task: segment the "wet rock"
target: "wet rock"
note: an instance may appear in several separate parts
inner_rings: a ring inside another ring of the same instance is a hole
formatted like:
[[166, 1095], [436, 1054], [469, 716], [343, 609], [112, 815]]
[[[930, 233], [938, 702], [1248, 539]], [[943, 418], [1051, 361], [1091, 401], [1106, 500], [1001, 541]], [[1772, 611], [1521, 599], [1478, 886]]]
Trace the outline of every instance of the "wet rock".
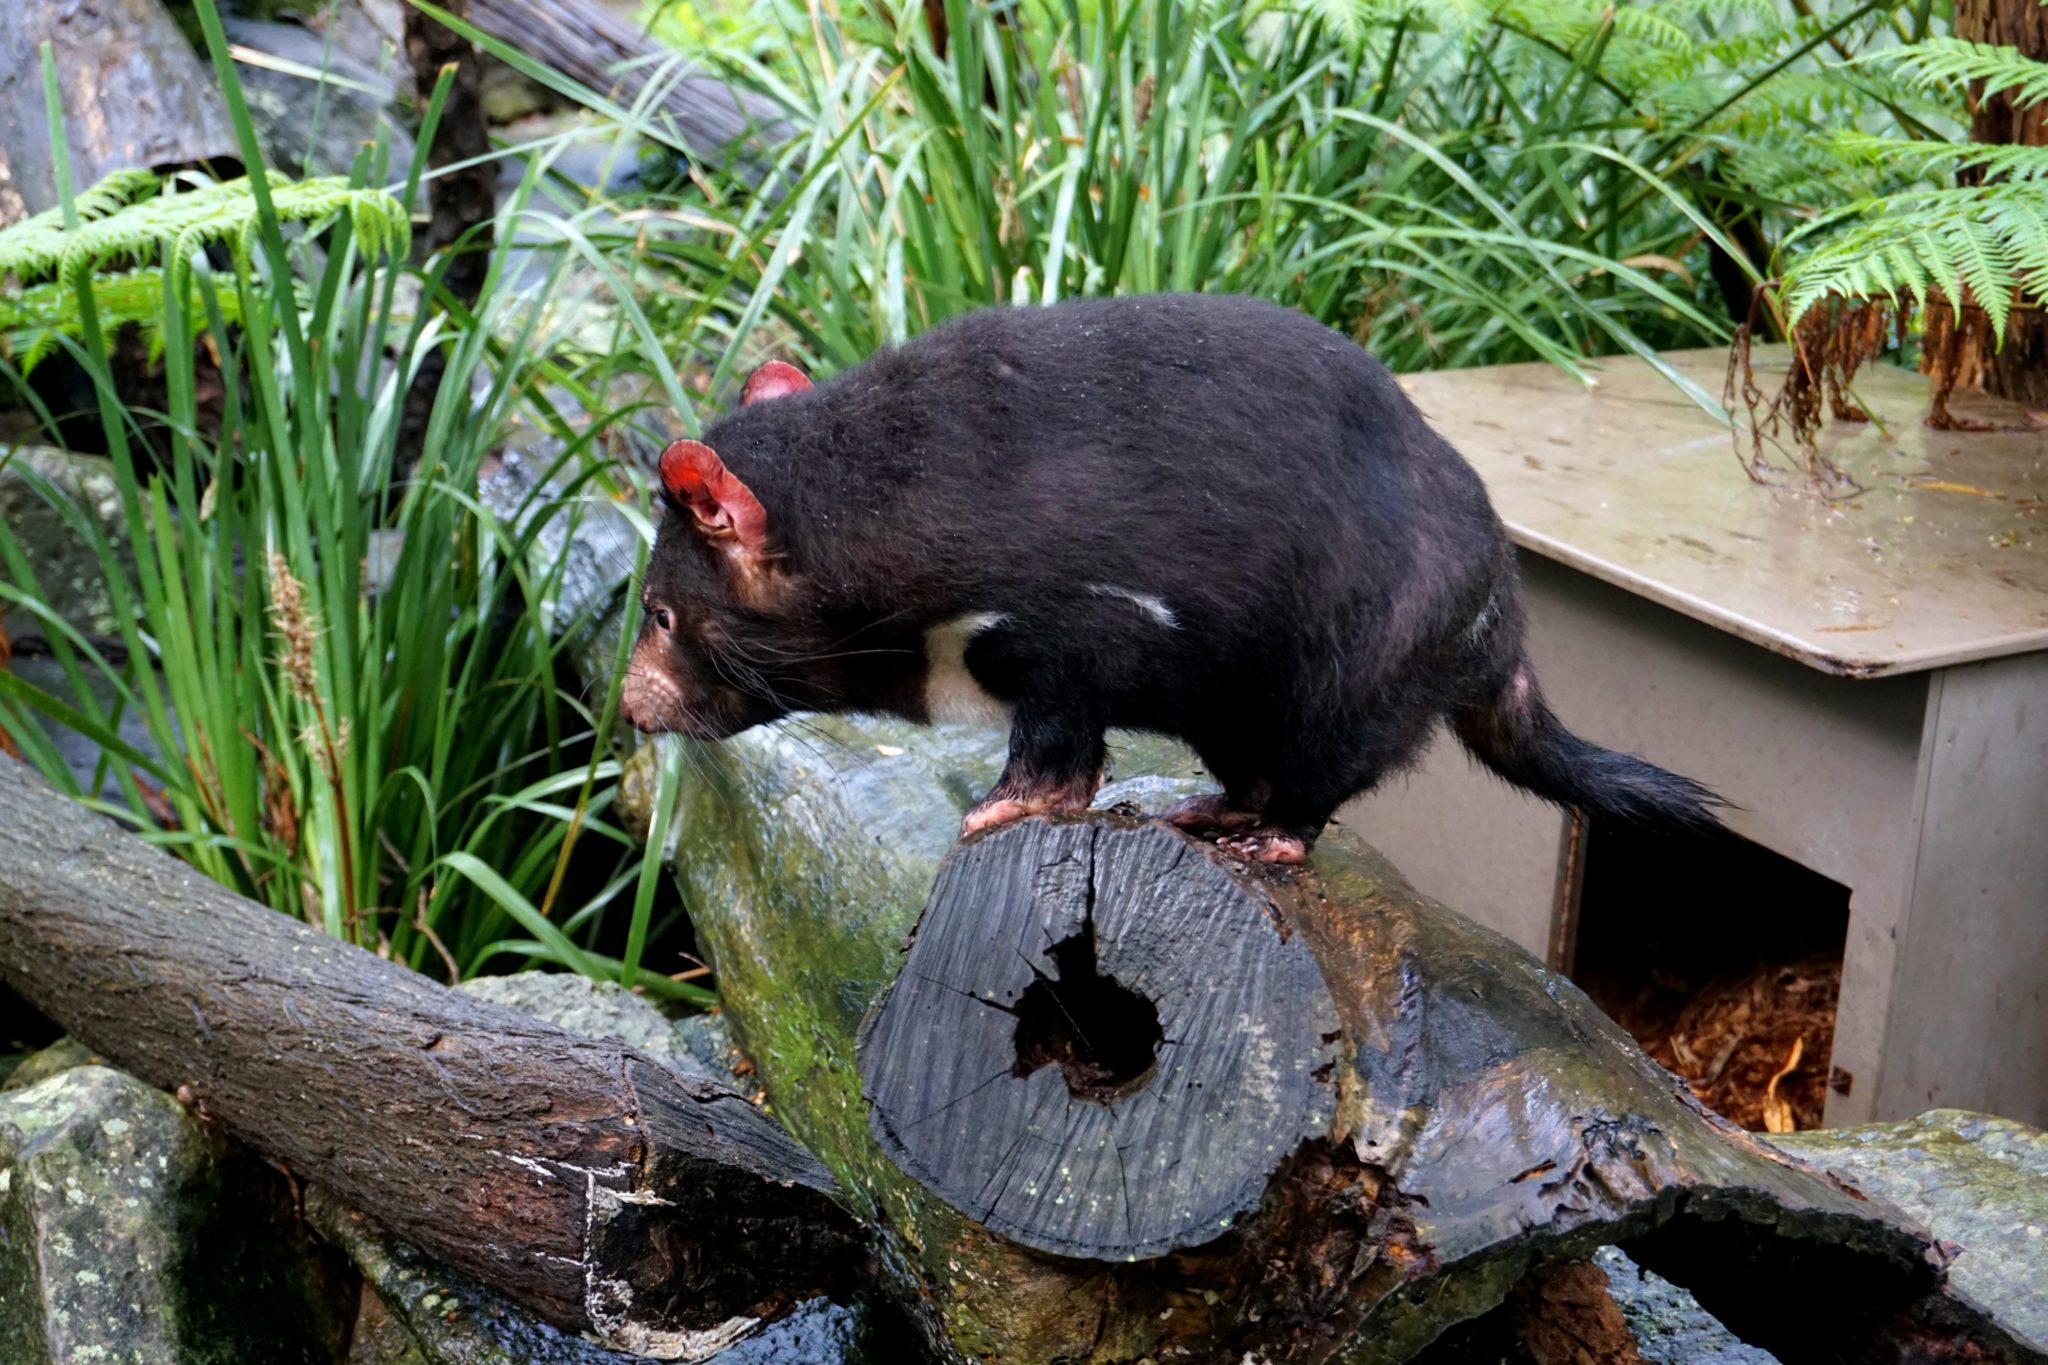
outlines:
[[55, 207], [58, 202], [38, 45], [51, 42], [62, 96], [73, 183], [81, 191], [115, 170], [138, 166], [168, 168], [212, 163], [239, 168], [239, 148], [210, 67], [200, 59], [158, 0], [102, 0], [88, 5], [69, 0], [12, 0], [0, 5], [0, 225]]
[[[279, 67], [243, 64], [238, 73], [258, 136], [270, 163], [296, 177], [349, 174], [359, 153], [382, 133], [390, 154], [380, 183], [403, 184], [414, 152], [413, 138], [392, 116], [402, 89], [410, 91], [410, 71], [394, 48], [378, 51], [379, 36], [354, 5], [336, 6], [336, 22], [320, 30], [292, 20], [226, 19], [224, 26], [231, 42], [328, 77], [321, 81]], [[362, 34], [353, 41], [337, 41], [353, 31]]]
[[[563, 445], [552, 433], [523, 420], [511, 428], [493, 466], [480, 481], [479, 498], [495, 515], [515, 525], [554, 499], [571, 498], [575, 501], [545, 516], [538, 530], [536, 551], [547, 562], [561, 561], [564, 567], [556, 602], [557, 630], [583, 626], [571, 649], [593, 648], [631, 570], [640, 536], [622, 507], [587, 479], [572, 495], [561, 490], [583, 470], [578, 462], [563, 463]], [[644, 441], [646, 465], [651, 466], [660, 446]]]
[[1637, 1343], [1643, 1359], [1662, 1365], [1776, 1365], [1777, 1356], [1741, 1341], [1700, 1305], [1691, 1293], [1638, 1266], [1616, 1247], [1610, 1246], [1599, 1249], [1591, 1259], [1607, 1274], [1610, 1291]]
[[[124, 566], [129, 564], [123, 519], [111, 463], [101, 456], [71, 454], [43, 447], [21, 446], [0, 460], [0, 521], [23, 551], [43, 603], [59, 618], [81, 633], [108, 642], [118, 630], [101, 561], [91, 544], [79, 536], [43, 493], [47, 491], [98, 523]], [[45, 643], [53, 631], [41, 617], [15, 607], [0, 614], [15, 651], [8, 670], [20, 679], [75, 705], [73, 685]], [[102, 758], [101, 746], [76, 732], [46, 721], [53, 745], [81, 786], [89, 786]], [[117, 731], [131, 746], [145, 753], [154, 752], [146, 717], [133, 707], [123, 710]], [[83, 664], [82, 675], [104, 712], [111, 714], [117, 696], [114, 686], [99, 669]], [[99, 787], [99, 796], [119, 800], [119, 786], [110, 772]], [[118, 641], [107, 645], [119, 664]]]
[[[121, 552], [125, 552], [125, 529], [112, 463], [103, 457], [71, 454], [45, 447], [21, 446], [0, 457], [0, 520], [23, 550], [41, 591], [41, 599], [60, 617], [87, 634], [111, 635], [116, 629], [111, 602], [98, 554], [74, 532], [63, 515], [38, 489], [39, 483], [93, 518]], [[43, 624], [17, 608], [6, 612], [5, 624], [16, 643], [44, 635]]]
[[416, 1337], [392, 1312], [372, 1286], [364, 1284], [347, 1365], [432, 1365]]
[[494, 1292], [432, 1260], [403, 1241], [385, 1235], [364, 1216], [336, 1202], [316, 1188], [307, 1193], [307, 1215], [322, 1236], [346, 1255], [363, 1277], [368, 1332], [360, 1332], [348, 1365], [627, 1365], [643, 1358], [606, 1348], [535, 1319]]
[[677, 1023], [668, 1019], [651, 1002], [612, 982], [597, 982], [571, 974], [533, 971], [504, 976], [481, 977], [462, 983], [461, 990], [496, 1003], [522, 1009], [566, 1031], [589, 1037], [613, 1037], [684, 1073], [708, 1077], [730, 1085], [731, 1038], [721, 1019], [706, 1014]]
[[1774, 1136], [1768, 1141], [1829, 1169], [1871, 1195], [1886, 1200], [1926, 1226], [1956, 1252], [1949, 1271], [1953, 1289], [1992, 1312], [2002, 1324], [2043, 1351], [2048, 1351], [2048, 1133], [2011, 1120], [1947, 1109], [1896, 1122]]
[[93, 1361], [113, 1365], [224, 1365], [248, 1361], [339, 1362], [346, 1348], [356, 1283], [340, 1259], [310, 1236], [294, 1218], [289, 1190], [275, 1172], [186, 1113], [172, 1098], [114, 1069], [85, 1064], [0, 1096], [0, 1358], [16, 1365]]
[[88, 1048], [76, 1039], [66, 1036], [49, 1046], [27, 1056], [7, 1077], [0, 1090], [11, 1091], [25, 1089], [64, 1071], [85, 1065], [100, 1064], [101, 1060]]

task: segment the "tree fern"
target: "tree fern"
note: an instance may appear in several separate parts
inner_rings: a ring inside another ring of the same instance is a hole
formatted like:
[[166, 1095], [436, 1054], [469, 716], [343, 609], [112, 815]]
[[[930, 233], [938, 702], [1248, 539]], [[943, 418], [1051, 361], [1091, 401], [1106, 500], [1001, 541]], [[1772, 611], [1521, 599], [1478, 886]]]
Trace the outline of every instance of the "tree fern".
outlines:
[[[1786, 240], [1789, 267], [1781, 279], [1789, 323], [1793, 324], [1823, 299], [1886, 299], [1898, 308], [1939, 302], [1959, 315], [1966, 302], [1981, 306], [2000, 345], [2011, 310], [2018, 300], [2048, 301], [2048, 148], [1909, 141], [1848, 133], [1829, 140], [1838, 153], [1915, 178], [1964, 167], [1981, 168], [1990, 183], [1949, 188], [1917, 187], [1854, 202], [1817, 220]], [[1877, 54], [1927, 88], [1983, 80], [1986, 90], [2014, 90], [2022, 101], [2048, 98], [2048, 64], [2026, 58], [2013, 49], [1942, 38]]]
[[1912, 140], [1850, 132], [1838, 135], [1832, 143], [1833, 151], [1843, 158], [1859, 158], [1873, 165], [1890, 167], [1914, 176], [1946, 174], [1965, 167], [1979, 169], [1985, 179], [1995, 181], [2048, 180], [2048, 146]]
[[2028, 58], [2013, 47], [1979, 43], [1956, 38], [1932, 38], [1916, 44], [1867, 54], [1857, 60], [1864, 63], [1895, 66], [1913, 83], [1928, 89], [1950, 89], [1975, 80], [1984, 82], [1977, 98], [2010, 91], [2015, 106], [2048, 101], [2048, 64]]

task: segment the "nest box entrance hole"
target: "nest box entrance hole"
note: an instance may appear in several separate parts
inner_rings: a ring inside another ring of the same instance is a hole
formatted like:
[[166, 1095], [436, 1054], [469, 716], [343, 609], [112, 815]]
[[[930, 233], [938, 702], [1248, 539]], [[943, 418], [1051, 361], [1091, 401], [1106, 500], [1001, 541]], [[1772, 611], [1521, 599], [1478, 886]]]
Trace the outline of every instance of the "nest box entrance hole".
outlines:
[[1849, 888], [1736, 834], [1674, 835], [1614, 823], [1595, 826], [1587, 834], [1577, 907], [1560, 955], [1571, 976], [1659, 1062], [1685, 1078], [1709, 1108], [1754, 1131], [1787, 1131], [1819, 1125], [1829, 1088], [1848, 1094], [1854, 1078], [1830, 1066], [1830, 1056], [1849, 916]]

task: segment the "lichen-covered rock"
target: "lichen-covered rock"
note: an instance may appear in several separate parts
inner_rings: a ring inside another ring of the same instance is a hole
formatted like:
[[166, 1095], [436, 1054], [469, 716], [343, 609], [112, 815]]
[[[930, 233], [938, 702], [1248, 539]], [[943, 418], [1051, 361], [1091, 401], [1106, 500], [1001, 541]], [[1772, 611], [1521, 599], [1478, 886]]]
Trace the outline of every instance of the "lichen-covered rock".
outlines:
[[1700, 1305], [1691, 1293], [1636, 1265], [1618, 1248], [1610, 1246], [1598, 1249], [1591, 1258], [1607, 1275], [1611, 1294], [1636, 1341], [1643, 1359], [1659, 1365], [1777, 1365], [1777, 1356], [1741, 1341]]
[[19, 1365], [95, 1362], [99, 1365], [231, 1365], [255, 1361], [315, 1365], [342, 1359], [356, 1283], [342, 1262], [295, 1222], [289, 1193], [279, 1175], [186, 1113], [172, 1098], [116, 1070], [85, 1064], [0, 1096], [0, 1359]]
[[76, 1039], [66, 1035], [47, 1047], [30, 1054], [22, 1060], [0, 1085], [0, 1090], [11, 1091], [24, 1089], [69, 1069], [101, 1062], [96, 1054]]
[[[117, 628], [100, 560], [91, 545], [73, 531], [63, 515], [45, 495], [46, 489], [92, 516], [115, 544], [125, 550], [125, 530], [111, 462], [104, 457], [72, 454], [44, 447], [20, 446], [0, 455], [0, 520], [22, 548], [44, 603], [58, 616], [88, 634], [109, 635]], [[45, 633], [39, 621], [16, 609], [5, 614], [7, 626], [17, 642]]]
[[1863, 1191], [1892, 1203], [1954, 1249], [1949, 1279], [1955, 1290], [1989, 1310], [2006, 1328], [2048, 1353], [2048, 1133], [2014, 1121], [1945, 1108], [1912, 1119], [1839, 1130], [1818, 1130], [1771, 1137], [1772, 1143], [1831, 1170]]
[[612, 982], [597, 982], [572, 974], [532, 971], [503, 976], [477, 977], [458, 988], [489, 1001], [526, 1011], [561, 1029], [587, 1037], [614, 1038], [685, 1074], [708, 1077], [730, 1085], [731, 1040], [722, 1020], [712, 1015], [695, 1016], [679, 1022], [671, 1021], [646, 999]]

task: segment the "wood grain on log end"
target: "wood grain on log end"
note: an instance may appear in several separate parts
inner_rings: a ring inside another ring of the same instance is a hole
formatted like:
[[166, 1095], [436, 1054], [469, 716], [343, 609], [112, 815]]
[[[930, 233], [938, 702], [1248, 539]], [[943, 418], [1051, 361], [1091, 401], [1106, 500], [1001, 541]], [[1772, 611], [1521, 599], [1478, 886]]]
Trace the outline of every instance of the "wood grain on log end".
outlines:
[[858, 1052], [873, 1134], [900, 1167], [972, 1220], [1035, 1250], [1108, 1261], [1149, 1257], [1215, 1240], [1260, 1203], [1274, 1171], [1310, 1138], [1328, 1134], [1335, 1113], [1336, 1014], [1309, 950], [1285, 934], [1214, 851], [1158, 824], [1096, 819], [1024, 821], [965, 843], [945, 860], [900, 978], [869, 1017]]

